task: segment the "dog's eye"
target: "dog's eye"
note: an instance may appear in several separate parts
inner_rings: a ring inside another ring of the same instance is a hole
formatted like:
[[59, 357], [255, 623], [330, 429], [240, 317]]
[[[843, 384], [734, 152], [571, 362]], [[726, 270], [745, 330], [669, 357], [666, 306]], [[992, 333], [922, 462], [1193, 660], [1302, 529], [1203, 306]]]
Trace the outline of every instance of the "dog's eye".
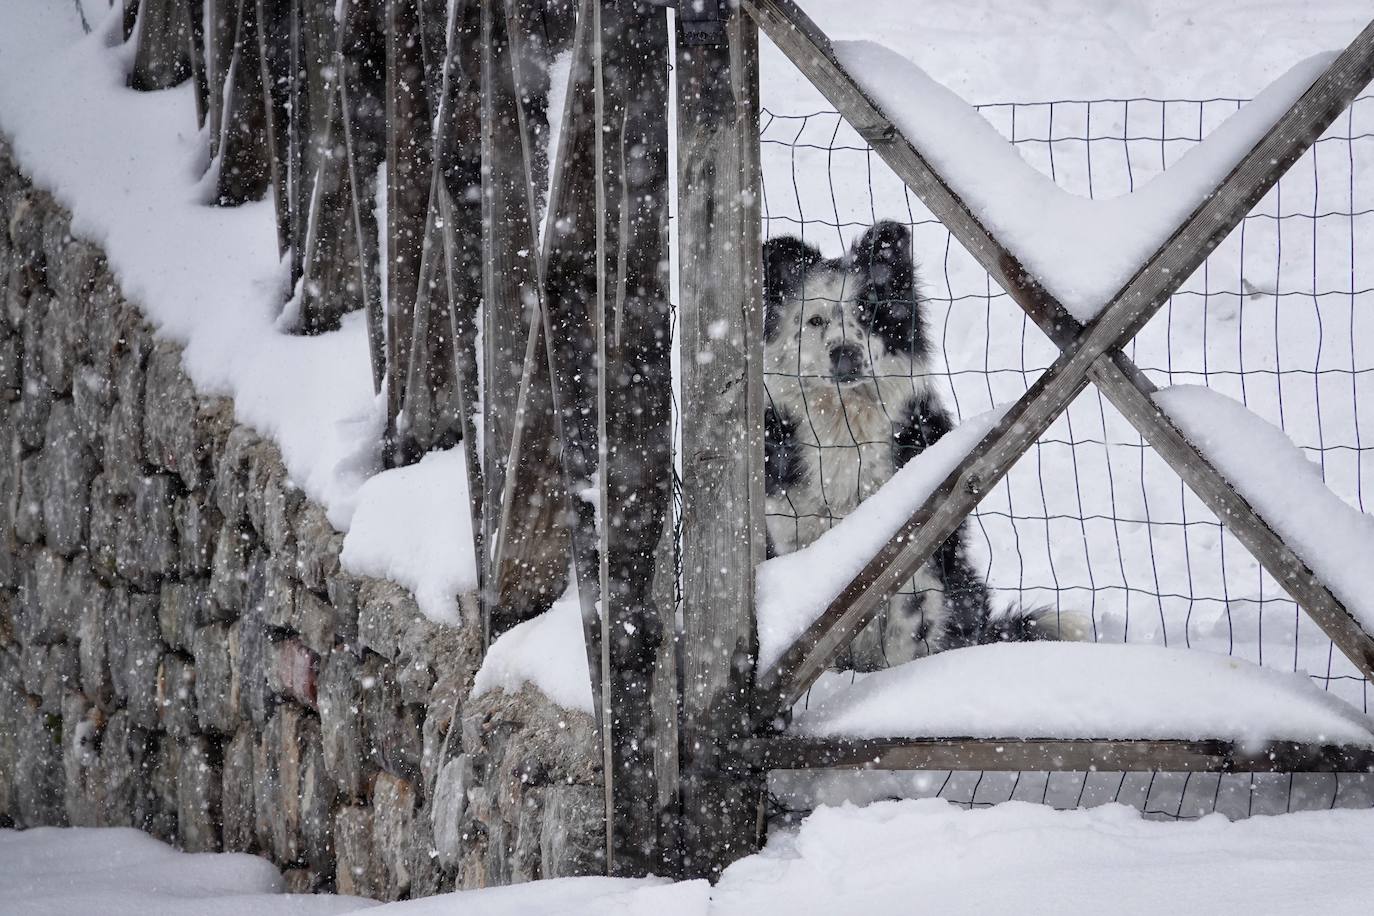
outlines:
[[820, 315], [813, 315], [807, 320], [807, 324], [812, 327], [821, 327], [826, 323], [824, 318]]

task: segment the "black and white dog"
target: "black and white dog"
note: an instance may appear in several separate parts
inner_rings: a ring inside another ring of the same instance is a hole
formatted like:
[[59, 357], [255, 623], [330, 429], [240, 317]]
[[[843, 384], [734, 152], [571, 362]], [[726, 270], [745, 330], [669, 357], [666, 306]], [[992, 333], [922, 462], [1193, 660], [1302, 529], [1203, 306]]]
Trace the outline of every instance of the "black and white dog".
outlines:
[[[794, 237], [771, 238], [765, 245], [766, 494], [770, 553], [785, 554], [810, 544], [951, 428], [951, 420], [931, 382], [931, 349], [908, 228], [893, 221], [872, 225], [842, 259], [824, 259], [817, 249]], [[1040, 611], [1013, 611], [992, 616], [987, 586], [968, 561], [962, 526], [874, 623], [857, 636], [841, 666], [864, 671], [885, 667], [945, 649], [996, 641], [1059, 638], [1059, 628]]]

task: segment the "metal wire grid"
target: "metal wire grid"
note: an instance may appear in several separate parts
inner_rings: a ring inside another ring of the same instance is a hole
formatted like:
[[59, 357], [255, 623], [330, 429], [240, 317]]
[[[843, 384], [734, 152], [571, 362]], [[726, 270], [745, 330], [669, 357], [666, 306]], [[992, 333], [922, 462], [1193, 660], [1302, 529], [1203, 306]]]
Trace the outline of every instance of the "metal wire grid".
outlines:
[[[1096, 639], [1198, 647], [1309, 675], [1316, 683], [1369, 712], [1370, 686], [1099, 393], [1090, 387], [975, 512], [971, 549], [999, 602], [1046, 605], [1090, 617]], [[1364, 511], [1374, 469], [1365, 450], [1374, 388], [1374, 349], [1356, 343], [1374, 328], [1374, 169], [1374, 96], [1360, 97], [1130, 344], [1130, 355], [1158, 385], [1203, 384], [1228, 394], [1284, 430], [1320, 468], [1328, 486]], [[836, 112], [787, 115], [765, 111], [762, 139], [765, 236], [796, 235], [836, 256], [877, 219], [896, 219], [912, 228], [932, 343], [943, 359], [936, 382], [957, 422], [1018, 397], [1053, 360], [1057, 351]], [[1031, 163], [1067, 190], [1097, 199], [1132, 192], [1169, 167], [1245, 102], [1234, 98], [1180, 100], [1137, 98], [989, 104], [978, 108]], [[935, 789], [970, 806], [1036, 795], [1070, 805], [1094, 799], [1129, 800], [1153, 814], [1183, 818], [1223, 807], [1231, 813], [1370, 802], [1368, 781], [1354, 777], [1149, 774], [1054, 774], [956, 774]], [[771, 387], [790, 381], [770, 373]]]

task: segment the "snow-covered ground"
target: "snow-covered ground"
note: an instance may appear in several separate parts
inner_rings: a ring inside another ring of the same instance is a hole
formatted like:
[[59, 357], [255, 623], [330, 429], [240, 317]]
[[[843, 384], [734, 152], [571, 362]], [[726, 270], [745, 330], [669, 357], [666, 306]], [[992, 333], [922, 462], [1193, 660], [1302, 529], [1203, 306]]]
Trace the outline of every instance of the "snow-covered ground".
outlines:
[[[617, 913], [662, 916], [762, 916], [807, 913], [909, 914], [1156, 914], [1166, 912], [1362, 915], [1374, 890], [1374, 813], [1345, 811], [1303, 813], [1230, 822], [1218, 815], [1187, 824], [1152, 823], [1124, 805], [1064, 813], [1021, 802], [970, 812], [936, 799], [821, 809], [795, 832], [775, 837], [764, 851], [731, 865], [714, 889], [701, 880], [674, 884], [596, 878], [562, 879], [514, 887], [455, 893], [375, 908], [377, 916], [600, 916]], [[337, 914], [367, 906], [366, 901], [311, 896], [267, 896], [280, 888], [266, 862], [242, 855], [182, 855], [132, 830], [0, 831], [0, 912], [17, 916], [99, 913], [140, 916], [230, 913]]]

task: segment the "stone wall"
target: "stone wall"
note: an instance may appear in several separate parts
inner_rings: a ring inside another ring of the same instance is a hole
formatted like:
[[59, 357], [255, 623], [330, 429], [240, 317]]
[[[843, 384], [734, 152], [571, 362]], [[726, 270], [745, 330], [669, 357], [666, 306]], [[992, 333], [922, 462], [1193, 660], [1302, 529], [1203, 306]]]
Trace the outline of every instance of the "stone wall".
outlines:
[[409, 594], [390, 582], [351, 576], [340, 569], [341, 535], [289, 481], [276, 447], [235, 421], [231, 402], [198, 396], [182, 371], [180, 348], [158, 339], [119, 290], [98, 248], [71, 237], [68, 217], [49, 195], [28, 185], [0, 139], [0, 480], [0, 826], [135, 826], [189, 850], [240, 850], [266, 855], [285, 869], [291, 887], [394, 899], [451, 889], [598, 871], [599, 795], [591, 721], [557, 709], [533, 691], [468, 698], [481, 647], [474, 601], [462, 597], [463, 626], [441, 627], [422, 618]]

